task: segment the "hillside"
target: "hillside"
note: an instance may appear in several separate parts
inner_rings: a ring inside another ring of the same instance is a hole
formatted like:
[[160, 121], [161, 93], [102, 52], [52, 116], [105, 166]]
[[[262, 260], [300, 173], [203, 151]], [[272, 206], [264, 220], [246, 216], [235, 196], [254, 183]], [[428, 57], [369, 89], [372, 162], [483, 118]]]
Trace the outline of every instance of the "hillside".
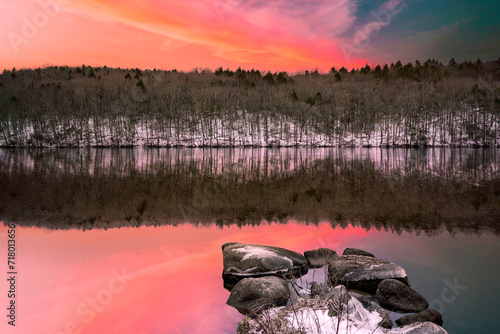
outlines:
[[57, 147], [196, 146], [421, 146], [500, 146], [500, 60], [490, 62], [451, 62], [446, 66], [435, 60], [405, 64], [400, 63], [352, 70], [334, 68], [327, 74], [307, 71], [295, 74], [223, 69], [186, 72], [172, 71], [78, 67], [52, 67], [4, 71], [0, 78], [0, 147]]

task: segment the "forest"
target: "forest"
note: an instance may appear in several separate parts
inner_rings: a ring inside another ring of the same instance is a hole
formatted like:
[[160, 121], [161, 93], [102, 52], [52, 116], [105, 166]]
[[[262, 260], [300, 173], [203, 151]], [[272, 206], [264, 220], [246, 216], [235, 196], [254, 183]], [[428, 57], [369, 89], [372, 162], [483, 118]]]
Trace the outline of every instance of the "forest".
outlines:
[[194, 70], [188, 73], [174, 70], [127, 69], [84, 66], [77, 67], [51, 66], [41, 68], [4, 70], [0, 77], [0, 147], [228, 147], [345, 146], [368, 147], [498, 147], [500, 143], [500, 59], [484, 63], [480, 60], [457, 62], [452, 58], [447, 65], [435, 60], [404, 64], [398, 61], [389, 65], [366, 66], [360, 69], [332, 68], [327, 74], [316, 70], [293, 73], [238, 69]]

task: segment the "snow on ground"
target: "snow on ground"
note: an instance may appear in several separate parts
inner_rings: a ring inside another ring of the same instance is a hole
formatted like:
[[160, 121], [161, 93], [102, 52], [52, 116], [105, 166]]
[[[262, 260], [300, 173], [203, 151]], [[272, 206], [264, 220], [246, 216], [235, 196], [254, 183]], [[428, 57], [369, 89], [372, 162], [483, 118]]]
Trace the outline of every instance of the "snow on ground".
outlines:
[[[316, 301], [309, 300], [309, 304], [304, 300], [299, 301], [298, 304], [305, 303], [310, 306], [301, 305], [297, 306], [277, 307], [264, 312], [256, 320], [246, 319], [252, 328], [248, 333], [289, 333], [296, 329], [309, 334], [331, 334], [346, 333], [369, 334], [382, 334], [388, 331], [380, 327], [379, 324], [383, 318], [375, 311], [371, 312], [364, 308], [362, 304], [352, 295], [347, 304], [344, 304], [340, 310], [338, 305], [332, 306], [337, 309], [338, 314], [330, 316], [328, 306], [315, 305]], [[266, 330], [259, 330], [259, 327], [264, 327]]]

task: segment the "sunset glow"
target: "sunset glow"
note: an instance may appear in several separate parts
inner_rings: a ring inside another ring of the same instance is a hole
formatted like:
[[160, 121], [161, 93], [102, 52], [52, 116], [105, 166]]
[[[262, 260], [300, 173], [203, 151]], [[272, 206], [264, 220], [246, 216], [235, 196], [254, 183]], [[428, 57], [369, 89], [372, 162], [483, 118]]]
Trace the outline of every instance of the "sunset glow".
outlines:
[[[3, 37], [0, 43], [0, 68], [38, 67], [48, 65], [61, 65], [78, 66], [82, 64], [97, 66], [191, 70], [197, 68], [235, 67], [294, 71], [317, 68], [325, 72], [332, 66], [360, 67], [367, 63], [386, 62], [415, 57], [448, 57], [439, 50], [441, 39], [453, 44], [464, 28], [472, 34], [468, 25], [463, 26], [464, 18], [439, 19], [435, 23], [418, 18], [422, 11], [431, 9], [428, 4], [400, 0], [364, 2], [348, 0], [322, 1], [202, 0], [186, 1], [134, 0], [13, 0], [0, 2], [0, 33]], [[481, 45], [467, 44], [478, 56], [491, 57], [497, 49], [482, 45], [488, 42], [490, 33], [493, 37], [496, 28], [485, 34]], [[454, 1], [455, 12], [470, 10], [471, 1]], [[467, 56], [463, 52], [454, 57]], [[411, 25], [404, 25], [411, 18]]]

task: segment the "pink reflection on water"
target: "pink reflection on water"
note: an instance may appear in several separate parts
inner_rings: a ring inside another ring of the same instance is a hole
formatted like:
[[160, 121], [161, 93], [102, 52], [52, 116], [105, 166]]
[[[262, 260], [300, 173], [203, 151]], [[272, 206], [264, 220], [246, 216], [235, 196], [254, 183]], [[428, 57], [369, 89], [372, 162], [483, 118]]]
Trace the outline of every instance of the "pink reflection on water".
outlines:
[[[309, 226], [297, 223], [265, 224], [254, 227], [195, 227], [191, 225], [130, 228], [84, 231], [77, 230], [61, 231], [49, 231], [32, 228], [17, 228], [18, 305], [18, 325], [15, 330], [7, 327], [8, 333], [118, 333], [122, 334], [159, 333], [235, 333], [235, 329], [242, 316], [235, 310], [225, 304], [229, 292], [223, 289], [221, 245], [226, 242], [239, 242], [272, 245], [301, 252], [322, 247], [329, 247], [341, 252], [346, 247], [357, 247], [376, 252], [379, 257], [392, 260], [388, 244], [394, 240], [392, 233], [372, 231], [368, 232], [361, 227], [333, 228], [327, 224]], [[422, 247], [422, 238], [407, 234], [397, 237], [399, 248], [403, 245], [408, 249], [419, 249], [423, 254], [436, 252], [431, 246]], [[1, 244], [5, 245], [6, 237], [5, 226], [0, 225]], [[7, 305], [7, 297], [2, 292], [2, 305]]]
[[[223, 289], [221, 276], [222, 266], [221, 245], [225, 242], [235, 241], [271, 245], [292, 249], [300, 252], [313, 248], [339, 245], [341, 233], [343, 242], [367, 234], [361, 228], [349, 228], [338, 232], [326, 224], [319, 227], [296, 224], [265, 224], [255, 227], [226, 227], [222, 229], [215, 226], [198, 228], [190, 225], [130, 228], [84, 231], [77, 230], [61, 231], [50, 231], [33, 228], [17, 228], [18, 260], [18, 318], [17, 333], [185, 333], [234, 333], [237, 323], [241, 318], [237, 311], [225, 305], [229, 292]], [[5, 226], [1, 225], [2, 244], [6, 239]]]

